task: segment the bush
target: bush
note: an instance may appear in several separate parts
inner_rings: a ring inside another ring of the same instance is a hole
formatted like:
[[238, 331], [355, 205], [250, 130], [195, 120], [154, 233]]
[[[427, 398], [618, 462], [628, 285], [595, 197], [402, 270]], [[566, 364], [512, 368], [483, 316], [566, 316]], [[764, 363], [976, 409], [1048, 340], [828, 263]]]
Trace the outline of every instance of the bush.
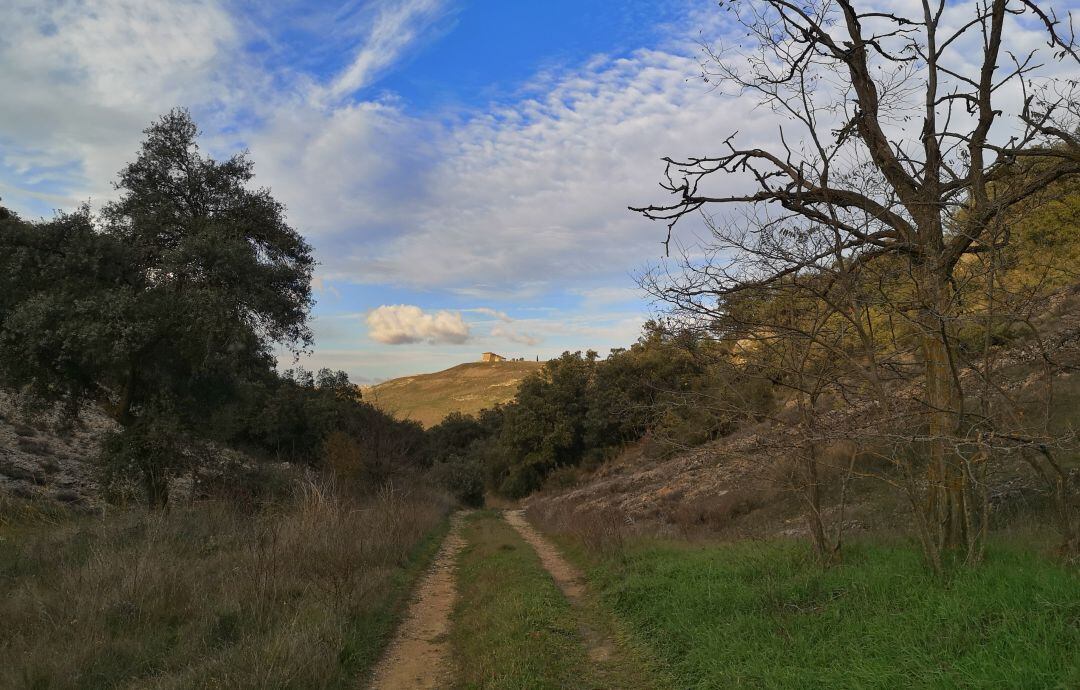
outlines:
[[366, 464], [363, 449], [358, 441], [353, 437], [340, 430], [336, 430], [331, 432], [323, 442], [322, 447], [322, 466], [333, 473], [335, 477], [348, 482], [363, 483], [377, 481], [381, 477], [376, 477], [377, 469]]
[[190, 446], [193, 441], [181, 437], [177, 429], [160, 420], [141, 420], [129, 426], [107, 434], [102, 443], [100, 457], [104, 468], [106, 493], [114, 498], [131, 498], [135, 487], [140, 484], [150, 507], [163, 507], [168, 504], [170, 483], [173, 478], [189, 466], [192, 460], [192, 451], [185, 452], [185, 446]]
[[541, 488], [544, 481], [544, 476], [534, 465], [518, 465], [510, 468], [506, 477], [498, 487], [500, 493], [512, 499], [520, 499]]
[[481, 462], [474, 458], [469, 458], [458, 456], [452, 456], [446, 460], [435, 465], [431, 471], [431, 475], [436, 484], [446, 489], [463, 505], [471, 507], [482, 507], [484, 503], [484, 492], [483, 469]]
[[213, 471], [199, 475], [195, 487], [195, 495], [200, 499], [224, 500], [237, 507], [251, 509], [284, 502], [291, 496], [298, 478], [279, 463], [245, 461], [233, 459], [223, 463]]

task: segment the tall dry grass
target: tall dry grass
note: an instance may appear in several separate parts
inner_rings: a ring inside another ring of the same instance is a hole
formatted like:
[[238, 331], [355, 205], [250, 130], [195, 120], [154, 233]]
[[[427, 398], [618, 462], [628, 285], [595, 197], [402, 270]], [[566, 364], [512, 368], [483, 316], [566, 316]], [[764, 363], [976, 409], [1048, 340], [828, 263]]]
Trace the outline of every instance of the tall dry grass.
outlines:
[[0, 676], [0, 687], [98, 688], [103, 687], [226, 687], [230, 688], [335, 687], [353, 685], [368, 672], [392, 628], [412, 577], [437, 546], [439, 530], [450, 508], [446, 497], [430, 490], [387, 486], [370, 497], [352, 497], [329, 486], [307, 483], [285, 504], [251, 513], [217, 500], [158, 514], [129, 511], [101, 518], [27, 520], [9, 507], [7, 525], [0, 521]]
[[611, 558], [621, 558], [625, 551], [628, 539], [643, 535], [643, 530], [627, 514], [613, 507], [588, 509], [561, 509], [550, 504], [539, 503], [529, 506], [526, 510], [526, 514], [530, 522], [548, 535], [564, 535], [572, 537], [589, 553], [597, 556]]

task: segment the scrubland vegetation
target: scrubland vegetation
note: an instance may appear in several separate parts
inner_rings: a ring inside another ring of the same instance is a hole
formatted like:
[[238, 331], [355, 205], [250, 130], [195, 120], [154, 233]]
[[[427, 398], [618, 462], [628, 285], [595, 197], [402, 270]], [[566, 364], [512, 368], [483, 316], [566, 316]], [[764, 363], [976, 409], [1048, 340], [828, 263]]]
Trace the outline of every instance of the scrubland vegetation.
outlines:
[[[796, 9], [782, 0], [727, 4], [755, 48], [732, 60], [705, 47], [701, 75], [787, 116], [797, 129], [766, 150], [727, 140], [719, 152], [666, 162], [662, 186], [673, 197], [634, 210], [665, 224], [674, 259], [639, 277], [662, 311], [626, 350], [565, 353], [523, 379], [513, 400], [470, 415], [454, 413], [427, 429], [366, 402], [344, 372], [278, 371], [275, 353], [309, 348], [313, 252], [268, 190], [252, 188], [253, 163], [242, 153], [221, 162], [201, 155], [191, 115], [176, 109], [150, 126], [136, 160], [119, 172], [118, 198], [95, 213], [86, 207], [33, 223], [0, 207], [0, 385], [18, 398], [28, 419], [43, 410], [74, 426], [87, 406], [105, 411], [115, 425], [100, 443], [101, 502], [79, 515], [32, 500], [0, 498], [0, 684], [37, 687], [340, 687], [364, 680], [413, 580], [433, 553], [452, 505], [482, 506], [489, 497], [533, 500], [531, 514], [587, 571], [594, 593], [584, 606], [563, 597], [520, 538], [489, 512], [468, 519], [452, 641], [463, 687], [1076, 686], [1080, 547], [1080, 458], [1077, 371], [1080, 367], [1080, 112], [1076, 81], [1043, 75], [1033, 56], [1000, 76], [1006, 18], [1023, 16], [1049, 43], [1053, 59], [1080, 63], [1074, 38], [1032, 1], [995, 0], [965, 9], [974, 15], [939, 44], [943, 5], [908, 18], [825, 1]], [[618, 462], [640, 464], [606, 487], [640, 505], [658, 498], [635, 495], [674, 467], [689, 480], [664, 485], [667, 512], [589, 511], [584, 488]], [[580, 640], [585, 619], [639, 651], [624, 668], [592, 663]], [[1005, 87], [1024, 94], [1006, 142], [991, 138]], [[708, 232], [702, 246], [680, 253], [675, 227], [701, 211]], [[768, 526], [736, 544], [747, 532], [715, 530], [757, 513]], [[756, 191], [710, 197], [715, 178], [732, 178]], [[26, 455], [48, 453], [32, 433], [14, 434]], [[922, 118], [917, 138], [891, 118]], [[951, 43], [981, 46], [960, 61]]]
[[5, 500], [0, 505], [0, 592], [0, 687], [117, 687], [354, 687], [364, 680], [397, 622], [411, 585], [437, 549], [450, 505], [441, 495], [416, 488], [387, 486], [374, 495], [356, 496], [332, 486], [300, 482], [292, 494], [278, 502], [245, 509], [228, 500], [205, 501], [164, 512], [111, 511], [103, 517], [74, 517], [59, 509], [50, 512], [26, 502]]

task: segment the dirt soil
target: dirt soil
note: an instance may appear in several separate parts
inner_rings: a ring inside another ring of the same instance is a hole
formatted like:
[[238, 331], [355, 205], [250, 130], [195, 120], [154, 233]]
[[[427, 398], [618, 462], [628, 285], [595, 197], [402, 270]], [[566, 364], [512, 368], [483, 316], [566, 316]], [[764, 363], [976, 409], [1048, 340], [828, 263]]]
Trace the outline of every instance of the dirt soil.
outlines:
[[375, 669], [370, 687], [374, 690], [418, 690], [450, 687], [452, 672], [448, 634], [450, 627], [450, 617], [457, 595], [455, 568], [457, 556], [465, 544], [461, 535], [462, 514], [452, 517], [451, 528], [431, 567], [417, 588], [415, 598], [389, 646]]
[[[503, 513], [504, 518], [535, 551], [544, 567], [572, 605], [580, 607], [586, 592], [585, 579], [582, 573], [565, 559], [554, 545], [541, 535], [528, 523], [523, 510], [508, 510]], [[594, 662], [603, 662], [610, 659], [615, 649], [615, 643], [597, 631], [585, 626], [580, 631], [590, 659]]]

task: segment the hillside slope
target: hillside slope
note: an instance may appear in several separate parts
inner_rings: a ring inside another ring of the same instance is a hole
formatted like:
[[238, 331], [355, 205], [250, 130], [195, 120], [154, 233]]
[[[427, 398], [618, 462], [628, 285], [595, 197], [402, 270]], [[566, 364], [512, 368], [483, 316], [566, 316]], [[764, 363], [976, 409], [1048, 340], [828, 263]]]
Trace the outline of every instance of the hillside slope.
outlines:
[[[575, 521], [600, 525], [601, 532], [606, 523], [631, 525], [645, 533], [676, 534], [703, 533], [734, 539], [807, 536], [805, 498], [791, 479], [798, 475], [791, 455], [800, 429], [765, 421], [746, 424], [728, 436], [698, 447], [659, 456], [647, 448], [663, 445], [648, 437], [592, 471], [572, 470], [523, 502], [533, 517], [548, 525], [571, 524]], [[890, 532], [909, 525], [912, 513], [903, 493], [889, 487], [901, 479], [871, 454], [861, 454], [849, 443], [837, 442], [821, 449], [823, 516], [827, 521], [842, 519], [848, 532]], [[1080, 338], [1080, 290], [1080, 285], [1047, 302], [1038, 320], [1041, 337], [1060, 371], [1053, 380], [1054, 402], [1049, 421], [1053, 433], [1067, 437], [1080, 427]], [[1026, 511], [1043, 511], [1035, 521], [1050, 522], [1047, 484], [1016, 456], [991, 462], [985, 475], [992, 517], [996, 525]], [[1000, 384], [1016, 400], [1039, 400], [1033, 388], [1039, 384], [1043, 357], [1030, 341], [1020, 340], [995, 352]], [[877, 433], [874, 428], [889, 425], [869, 407], [840, 408], [829, 417], [838, 428], [865, 429], [870, 438]], [[1071, 495], [1080, 494], [1080, 455], [1070, 448], [1058, 450], [1058, 458], [1067, 473]], [[851, 462], [855, 474], [847, 490], [845, 507], [840, 510], [841, 473]], [[895, 391], [900, 398], [916, 400], [915, 393]]]
[[493, 362], [479, 362], [462, 364], [443, 371], [393, 379], [374, 386], [362, 388], [363, 399], [400, 418], [416, 420], [426, 427], [436, 424], [452, 412], [475, 414], [481, 410], [513, 399], [523, 378], [541, 368], [544, 363], [524, 361]]

